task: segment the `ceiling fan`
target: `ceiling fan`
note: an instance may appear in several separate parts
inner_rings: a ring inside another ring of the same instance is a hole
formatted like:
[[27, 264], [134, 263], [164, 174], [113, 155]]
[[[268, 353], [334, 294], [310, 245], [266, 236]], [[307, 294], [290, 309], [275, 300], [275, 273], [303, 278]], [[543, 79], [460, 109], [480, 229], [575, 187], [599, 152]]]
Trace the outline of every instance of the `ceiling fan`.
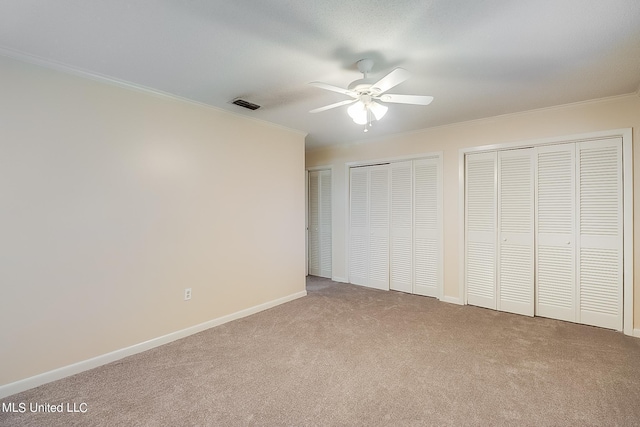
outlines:
[[311, 82], [310, 85], [323, 89], [347, 95], [353, 98], [311, 110], [310, 113], [316, 113], [342, 106], [352, 104], [346, 111], [356, 124], [366, 125], [364, 130], [366, 133], [373, 120], [381, 120], [389, 108], [379, 102], [421, 105], [429, 105], [433, 100], [433, 96], [390, 94], [384, 92], [409, 79], [410, 73], [402, 68], [396, 68], [376, 82], [368, 76], [373, 66], [373, 61], [369, 59], [363, 59], [357, 62], [358, 69], [365, 77], [354, 81], [346, 89], [320, 82]]

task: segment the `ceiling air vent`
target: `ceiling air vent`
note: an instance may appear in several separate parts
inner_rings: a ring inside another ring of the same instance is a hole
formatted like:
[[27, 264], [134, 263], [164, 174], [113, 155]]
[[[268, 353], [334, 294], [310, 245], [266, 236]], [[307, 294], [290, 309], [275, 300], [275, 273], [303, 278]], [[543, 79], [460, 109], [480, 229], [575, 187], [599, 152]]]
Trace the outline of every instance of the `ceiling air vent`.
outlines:
[[234, 100], [231, 103], [241, 107], [246, 108], [252, 110], [256, 110], [260, 108], [260, 106], [256, 104], [249, 102], [245, 100], [239, 98]]

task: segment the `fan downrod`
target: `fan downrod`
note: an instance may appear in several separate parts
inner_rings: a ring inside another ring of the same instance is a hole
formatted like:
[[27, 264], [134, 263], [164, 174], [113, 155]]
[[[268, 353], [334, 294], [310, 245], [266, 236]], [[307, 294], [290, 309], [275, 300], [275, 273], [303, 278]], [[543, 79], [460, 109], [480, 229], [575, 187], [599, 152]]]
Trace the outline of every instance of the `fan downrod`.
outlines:
[[373, 60], [364, 58], [366, 59], [364, 59], [358, 60], [356, 64], [359, 71], [364, 74], [364, 78], [366, 79], [371, 71], [373, 66]]

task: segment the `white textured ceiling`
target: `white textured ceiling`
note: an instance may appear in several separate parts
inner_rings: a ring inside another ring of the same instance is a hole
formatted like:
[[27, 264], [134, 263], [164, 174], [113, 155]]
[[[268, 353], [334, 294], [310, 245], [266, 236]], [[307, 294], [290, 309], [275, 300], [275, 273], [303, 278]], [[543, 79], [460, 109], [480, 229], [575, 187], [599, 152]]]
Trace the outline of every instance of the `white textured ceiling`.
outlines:
[[[445, 124], [638, 91], [640, 84], [640, 0], [385, 0], [232, 0], [1, 0], [0, 5], [0, 53], [52, 64], [132, 83], [307, 132], [307, 148], [344, 143]], [[343, 95], [308, 86], [310, 81], [320, 81], [343, 87], [360, 77], [354, 62], [365, 57], [375, 60], [373, 74], [380, 77], [399, 65], [412, 73], [411, 79], [393, 89], [393, 93], [431, 95], [436, 99], [429, 107], [391, 104], [387, 115], [367, 134], [346, 115], [346, 107], [309, 115], [308, 110], [346, 99]], [[238, 96], [262, 106], [258, 111], [249, 111], [228, 103]]]

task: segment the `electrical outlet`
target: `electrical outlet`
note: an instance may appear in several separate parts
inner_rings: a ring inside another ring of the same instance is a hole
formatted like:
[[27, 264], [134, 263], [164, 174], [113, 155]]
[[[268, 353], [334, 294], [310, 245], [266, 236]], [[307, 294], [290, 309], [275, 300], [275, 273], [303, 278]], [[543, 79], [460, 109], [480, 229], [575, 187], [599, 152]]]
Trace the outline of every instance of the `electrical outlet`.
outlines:
[[190, 300], [192, 295], [192, 289], [190, 288], [185, 288], [184, 293], [184, 300]]

